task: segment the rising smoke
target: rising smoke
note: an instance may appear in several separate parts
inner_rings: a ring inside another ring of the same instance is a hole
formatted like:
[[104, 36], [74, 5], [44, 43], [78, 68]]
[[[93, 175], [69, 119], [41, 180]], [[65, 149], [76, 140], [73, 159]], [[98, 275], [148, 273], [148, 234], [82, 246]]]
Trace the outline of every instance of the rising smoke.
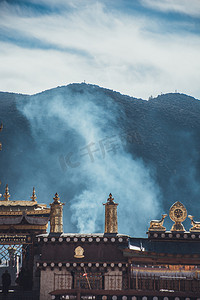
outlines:
[[[48, 204], [52, 201], [52, 197], [55, 192], [59, 193], [61, 201], [65, 202], [64, 211], [64, 232], [83, 232], [87, 233], [104, 232], [104, 209], [103, 205], [111, 192], [119, 205], [118, 210], [119, 232], [134, 235], [144, 235], [148, 227], [149, 221], [160, 213], [160, 196], [159, 189], [154, 180], [151, 170], [145, 165], [141, 159], [137, 159], [127, 152], [125, 145], [129, 131], [121, 128], [120, 118], [124, 115], [116, 101], [101, 90], [94, 87], [92, 91], [87, 85], [83, 84], [59, 88], [28, 97], [18, 102], [18, 108], [28, 120], [30, 124], [32, 137], [35, 144], [35, 149], [31, 155], [30, 164], [26, 169], [35, 169], [34, 184], [38, 192], [39, 200]], [[31, 182], [32, 178], [26, 178]]]

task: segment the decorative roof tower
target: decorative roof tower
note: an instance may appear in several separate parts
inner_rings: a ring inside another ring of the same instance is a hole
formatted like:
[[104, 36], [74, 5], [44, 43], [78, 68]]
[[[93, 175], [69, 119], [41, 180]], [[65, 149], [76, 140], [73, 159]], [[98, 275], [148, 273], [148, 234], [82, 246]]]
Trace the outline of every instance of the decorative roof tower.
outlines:
[[54, 202], [50, 204], [51, 208], [50, 217], [50, 233], [63, 233], [63, 207], [64, 203], [61, 203], [57, 193], [56, 192], [54, 199], [53, 197]]
[[116, 234], [118, 233], [118, 229], [117, 212], [117, 208], [118, 204], [114, 202], [114, 198], [113, 198], [111, 193], [110, 192], [109, 197], [107, 200], [107, 203], [102, 204], [105, 205], [105, 229], [104, 233], [107, 234]]

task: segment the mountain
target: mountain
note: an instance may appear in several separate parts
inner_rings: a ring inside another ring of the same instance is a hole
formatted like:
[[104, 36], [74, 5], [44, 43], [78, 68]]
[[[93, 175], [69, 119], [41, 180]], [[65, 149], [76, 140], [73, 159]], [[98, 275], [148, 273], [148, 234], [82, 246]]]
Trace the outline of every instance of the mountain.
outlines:
[[[198, 219], [199, 200], [200, 194], [200, 104], [199, 100], [183, 94], [175, 93], [160, 95], [156, 98], [151, 97], [148, 101], [127, 96], [114, 91], [83, 83], [59, 87], [34, 95], [25, 95], [0, 92], [0, 119], [4, 123], [4, 128], [0, 135], [0, 140], [4, 146], [0, 154], [0, 178], [2, 182], [1, 193], [8, 182], [12, 199], [28, 199], [31, 195], [33, 185], [37, 190], [38, 201], [49, 204], [57, 191], [60, 195], [61, 201], [65, 202], [64, 213], [64, 232], [103, 232], [104, 209], [102, 204], [111, 192], [118, 203], [119, 227], [119, 232], [143, 237], [151, 219], [160, 218], [161, 213], [168, 212], [171, 205], [176, 201], [180, 201], [186, 206], [188, 213], [194, 215]], [[165, 219], [169, 229], [172, 224], [170, 220]]]

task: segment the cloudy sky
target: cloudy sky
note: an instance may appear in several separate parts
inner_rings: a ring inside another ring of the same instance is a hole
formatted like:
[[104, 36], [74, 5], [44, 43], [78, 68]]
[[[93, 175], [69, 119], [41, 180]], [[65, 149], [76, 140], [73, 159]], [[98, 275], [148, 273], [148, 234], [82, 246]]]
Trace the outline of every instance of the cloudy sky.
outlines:
[[161, 93], [173, 92], [177, 91], [200, 99], [200, 0], [194, 0], [67, 0], [0, 0], [0, 90], [5, 91], [31, 94], [54, 87], [76, 82], [86, 82], [115, 90], [125, 94], [146, 99], [151, 95], [156, 96]]

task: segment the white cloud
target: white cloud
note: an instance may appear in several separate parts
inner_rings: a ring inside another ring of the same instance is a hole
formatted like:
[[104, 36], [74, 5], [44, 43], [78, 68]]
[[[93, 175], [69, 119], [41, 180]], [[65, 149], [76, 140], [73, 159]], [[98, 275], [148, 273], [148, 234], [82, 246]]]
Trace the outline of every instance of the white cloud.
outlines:
[[138, 97], [148, 98], [151, 94], [156, 95], [162, 92], [172, 92], [176, 89], [180, 92], [200, 97], [200, 89], [198, 80], [200, 76], [200, 39], [198, 35], [170, 32], [164, 34], [164, 29], [160, 30], [161, 25], [148, 17], [130, 16], [106, 12], [103, 6], [99, 2], [94, 4], [70, 11], [63, 11], [62, 15], [25, 16], [17, 9], [15, 13], [7, 8], [0, 19], [0, 27], [7, 25], [7, 30], [13, 34], [20, 33], [24, 38], [35, 39], [47, 44], [54, 45], [55, 49], [31, 49], [1, 42], [0, 62], [1, 66], [0, 75], [0, 90], [28, 93], [35, 93], [59, 85], [84, 81], [96, 84]]
[[141, 3], [146, 6], [150, 7], [157, 10], [163, 11], [165, 12], [166, 11], [182, 13], [187, 15], [196, 16], [200, 16], [200, 1], [198, 0], [153, 0], [141, 0]]

